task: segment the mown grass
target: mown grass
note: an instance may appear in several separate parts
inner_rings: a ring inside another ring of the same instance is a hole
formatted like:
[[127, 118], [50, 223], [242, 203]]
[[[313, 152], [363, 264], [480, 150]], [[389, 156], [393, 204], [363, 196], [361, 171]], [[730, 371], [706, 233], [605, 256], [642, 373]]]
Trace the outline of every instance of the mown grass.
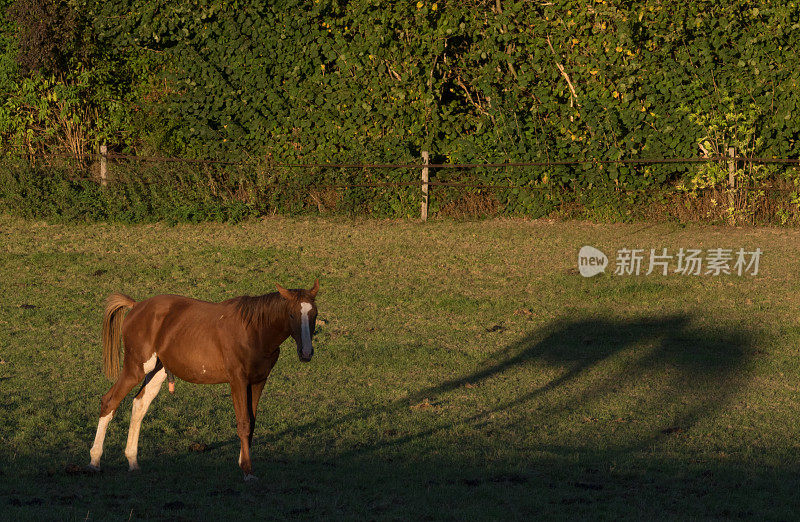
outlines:
[[[503, 220], [427, 223], [273, 218], [234, 225], [55, 225], [0, 216], [0, 391], [0, 513], [4, 519], [229, 519], [234, 517], [371, 519], [642, 518], [795, 518], [798, 509], [800, 410], [800, 232], [795, 230]], [[316, 356], [310, 365], [299, 364], [293, 348], [285, 350], [269, 382], [259, 409], [253, 461], [260, 482], [244, 484], [236, 462], [238, 441], [227, 387], [178, 383], [174, 397], [162, 391], [144, 421], [140, 442], [141, 473], [129, 473], [123, 454], [131, 400], [125, 399], [109, 430], [101, 475], [74, 473], [87, 463], [101, 396], [111, 384], [102, 377], [99, 332], [103, 298], [118, 290], [140, 299], [158, 293], [178, 293], [211, 300], [271, 291], [275, 281], [293, 287], [311, 284], [316, 276], [321, 280]], [[601, 276], [586, 280], [576, 273], [577, 250], [586, 243], [612, 254], [617, 248], [760, 248], [765, 252], [757, 277]]]

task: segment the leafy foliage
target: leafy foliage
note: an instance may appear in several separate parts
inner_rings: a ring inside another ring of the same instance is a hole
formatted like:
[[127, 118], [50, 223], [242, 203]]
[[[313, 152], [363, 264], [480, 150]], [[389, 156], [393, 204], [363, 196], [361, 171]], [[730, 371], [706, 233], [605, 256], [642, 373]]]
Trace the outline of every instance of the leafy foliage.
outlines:
[[71, 56], [80, 56], [82, 53], [80, 36], [83, 31], [84, 21], [80, 18], [77, 10], [64, 0], [16, 0], [8, 8], [7, 15], [16, 25], [18, 34], [16, 39], [19, 45], [19, 52], [16, 58], [24, 75], [33, 72], [45, 72], [60, 74], [68, 70]]
[[[78, 118], [103, 124], [87, 126], [88, 142], [106, 140], [119, 150], [220, 158], [255, 158], [268, 162], [417, 162], [422, 149], [430, 151], [434, 162], [552, 161], [570, 159], [604, 160], [697, 156], [713, 115], [734, 111], [747, 126], [748, 155], [800, 157], [800, 128], [797, 124], [800, 34], [800, 11], [796, 3], [689, 0], [632, 3], [609, 0], [536, 3], [502, 0], [391, 2], [329, 0], [276, 2], [199, 0], [155, 3], [141, 0], [114, 0], [106, 2], [86, 2], [82, 9], [92, 20], [93, 55], [105, 58], [80, 67], [73, 55], [71, 77], [54, 81], [86, 87], [80, 95], [94, 110]], [[468, 179], [485, 183], [510, 182], [544, 195], [549, 189], [656, 192], [699, 174], [695, 166], [607, 166], [587, 163], [580, 167], [471, 171]], [[7, 123], [29, 113], [29, 103], [13, 101], [0, 115], [0, 133], [8, 149], [26, 145], [20, 130], [39, 135], [35, 123]], [[417, 172], [335, 172], [330, 169], [316, 176], [326, 183], [417, 180]], [[526, 191], [498, 195], [498, 204], [508, 212], [542, 214], [553, 206], [545, 198]], [[410, 215], [417, 203], [410, 192], [400, 192], [395, 200], [376, 203], [381, 214]], [[73, 71], [89, 69], [90, 74], [77, 83]], [[45, 130], [64, 127], [57, 121], [44, 125]]]

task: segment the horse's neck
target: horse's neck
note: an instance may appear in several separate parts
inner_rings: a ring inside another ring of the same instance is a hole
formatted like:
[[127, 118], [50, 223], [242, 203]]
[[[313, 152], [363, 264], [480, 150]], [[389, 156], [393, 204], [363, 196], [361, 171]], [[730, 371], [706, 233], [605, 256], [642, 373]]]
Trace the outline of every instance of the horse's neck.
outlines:
[[288, 329], [275, 329], [266, 327], [255, 331], [253, 337], [259, 349], [267, 352], [271, 352], [278, 348], [283, 342], [290, 337], [290, 333]]
[[289, 318], [285, 300], [275, 293], [252, 298], [248, 298], [240, 304], [240, 312], [251, 329], [259, 345], [267, 349], [276, 348], [290, 336]]

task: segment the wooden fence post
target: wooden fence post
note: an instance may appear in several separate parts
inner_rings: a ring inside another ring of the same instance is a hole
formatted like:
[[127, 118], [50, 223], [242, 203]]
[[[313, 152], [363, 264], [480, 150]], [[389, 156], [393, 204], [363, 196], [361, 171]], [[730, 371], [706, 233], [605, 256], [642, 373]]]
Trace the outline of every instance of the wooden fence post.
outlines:
[[729, 210], [731, 213], [729, 219], [729, 224], [734, 225], [736, 220], [735, 217], [735, 175], [736, 171], [735, 150], [732, 146], [727, 150], [728, 158], [728, 196]]
[[429, 178], [429, 170], [427, 165], [429, 164], [429, 155], [428, 151], [422, 151], [423, 164], [422, 173], [422, 190], [421, 213], [421, 221], [426, 223], [428, 215], [428, 198], [429, 188], [428, 184]]
[[102, 187], [107, 185], [107, 144], [100, 144], [100, 181]]

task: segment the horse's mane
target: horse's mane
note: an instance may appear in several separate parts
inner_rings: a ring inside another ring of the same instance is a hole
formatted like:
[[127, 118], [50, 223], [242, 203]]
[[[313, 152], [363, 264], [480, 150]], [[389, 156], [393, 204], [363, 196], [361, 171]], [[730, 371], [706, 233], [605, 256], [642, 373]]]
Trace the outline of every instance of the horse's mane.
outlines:
[[283, 305], [283, 298], [276, 292], [259, 296], [242, 296], [234, 299], [236, 309], [245, 323], [260, 328], [268, 326], [272, 320], [282, 316], [285, 309]]

